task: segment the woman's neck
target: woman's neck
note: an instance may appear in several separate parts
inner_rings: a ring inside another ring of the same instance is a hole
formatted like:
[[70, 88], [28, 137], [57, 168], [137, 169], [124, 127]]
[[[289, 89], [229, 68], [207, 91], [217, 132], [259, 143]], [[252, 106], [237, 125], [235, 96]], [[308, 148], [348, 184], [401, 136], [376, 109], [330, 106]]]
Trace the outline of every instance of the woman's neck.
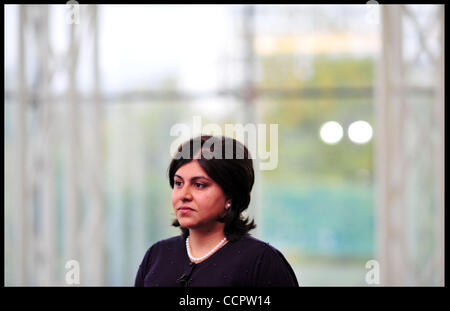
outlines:
[[217, 230], [211, 231], [206, 231], [208, 232], [192, 229], [189, 230], [189, 241], [191, 252], [194, 257], [199, 257], [204, 255], [216, 246], [220, 241], [224, 239], [225, 235], [224, 236], [223, 228], [218, 228]]

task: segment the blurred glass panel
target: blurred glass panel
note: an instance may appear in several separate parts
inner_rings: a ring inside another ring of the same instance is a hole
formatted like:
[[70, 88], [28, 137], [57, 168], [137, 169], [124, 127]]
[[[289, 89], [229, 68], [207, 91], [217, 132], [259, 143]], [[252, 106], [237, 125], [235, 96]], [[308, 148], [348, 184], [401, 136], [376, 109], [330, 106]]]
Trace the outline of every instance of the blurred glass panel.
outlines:
[[[223, 88], [221, 76], [227, 74], [234, 77], [233, 59], [236, 59], [237, 43], [232, 6], [209, 5], [205, 6], [177, 5], [134, 6], [121, 5], [119, 6], [101, 6], [101, 62], [105, 91], [113, 94], [123, 91], [156, 90], [164, 86], [167, 80], [176, 81], [177, 90], [188, 92], [210, 92]], [[222, 70], [229, 62], [231, 66], [228, 70]], [[130, 36], [130, 30], [135, 34]]]
[[[365, 262], [375, 256], [373, 172], [373, 147], [371, 141], [363, 145], [354, 144], [349, 138], [347, 131], [350, 124], [359, 120], [364, 120], [373, 126], [373, 90], [375, 60], [380, 50], [378, 29], [367, 23], [364, 17], [364, 6], [280, 6], [267, 8], [262, 6], [258, 8], [257, 21], [261, 21], [255, 41], [259, 68], [258, 84], [261, 89], [261, 99], [257, 102], [264, 123], [279, 123], [279, 167], [275, 170], [262, 173], [262, 237], [280, 247], [287, 255], [303, 285], [364, 285]], [[328, 121], [335, 121], [343, 127], [345, 137], [331, 146], [320, 139], [320, 127]], [[264, 23], [267, 19], [271, 21], [270, 26]]]
[[[100, 243], [106, 254], [98, 259], [106, 274], [100, 285], [132, 285], [139, 263], [149, 246], [159, 240], [178, 234], [179, 230], [170, 225], [173, 219], [167, 170], [170, 160], [170, 145], [176, 138], [169, 131], [177, 123], [192, 125], [194, 117], [200, 117], [203, 125], [211, 123], [224, 130], [225, 124], [278, 124], [278, 167], [271, 171], [257, 171], [249, 214], [255, 217], [258, 227], [253, 234], [280, 249], [294, 268], [301, 285], [365, 285], [365, 262], [376, 257], [376, 239], [380, 232], [376, 222], [374, 156], [378, 130], [386, 126], [374, 118], [377, 67], [382, 59], [381, 24], [372, 20], [373, 9], [366, 5], [256, 5], [192, 5], [98, 5], [98, 64], [96, 64], [92, 6], [81, 6], [81, 24], [76, 33], [74, 48], [80, 50], [77, 58], [70, 54], [71, 30], [65, 19], [66, 5], [49, 6], [47, 21], [42, 6], [27, 6], [27, 19], [21, 20], [19, 14], [21, 6], [8, 5], [5, 13], [5, 284], [63, 285], [67, 248], [67, 227], [73, 225], [69, 216], [71, 203], [80, 219], [77, 229], [77, 247], [88, 262], [93, 240]], [[410, 170], [403, 184], [405, 190], [404, 203], [409, 207], [405, 226], [393, 228], [406, 234], [408, 259], [411, 265], [406, 284], [433, 284], [434, 254], [439, 251], [439, 200], [434, 152], [439, 148], [438, 108], [434, 89], [439, 81], [434, 64], [439, 54], [439, 23], [433, 21], [437, 6], [406, 6], [415, 17], [402, 19], [402, 53], [405, 60], [403, 98], [406, 103], [401, 125], [392, 130], [406, 133], [403, 147]], [[366, 144], [356, 144], [349, 137], [348, 128], [354, 121], [366, 121], [373, 128], [373, 136]], [[343, 137], [334, 144], [326, 144], [320, 137], [321, 126], [330, 120], [342, 125]], [[19, 25], [24, 27], [24, 81], [20, 81]], [[28, 220], [19, 212], [18, 205], [29, 212], [29, 233], [23, 240], [20, 234]], [[22, 262], [19, 246], [29, 243], [27, 262]], [[45, 40], [45, 22], [48, 22], [48, 56], [42, 52]], [[104, 201], [104, 214], [98, 219], [98, 198]], [[21, 279], [20, 272], [23, 266], [30, 268], [29, 275]], [[104, 226], [105, 241], [95, 229]], [[78, 97], [70, 104], [72, 87]], [[49, 227], [54, 228], [56, 235], [48, 238]], [[69, 83], [72, 73], [76, 78], [73, 86]], [[69, 63], [78, 59], [72, 72]], [[44, 90], [48, 73], [48, 95]], [[30, 97], [20, 105], [24, 93]], [[24, 182], [20, 172], [28, 175]], [[19, 82], [25, 82], [23, 91]]]

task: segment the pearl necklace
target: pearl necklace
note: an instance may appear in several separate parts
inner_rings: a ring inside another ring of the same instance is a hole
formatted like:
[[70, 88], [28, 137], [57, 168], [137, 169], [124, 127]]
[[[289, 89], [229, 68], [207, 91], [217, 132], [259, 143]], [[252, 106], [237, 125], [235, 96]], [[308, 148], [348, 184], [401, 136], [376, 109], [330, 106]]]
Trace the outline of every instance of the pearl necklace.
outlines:
[[189, 237], [187, 237], [186, 242], [186, 247], [188, 255], [192, 262], [193, 261], [200, 261], [206, 258], [216, 251], [217, 247], [218, 248], [227, 240], [225, 236], [223, 240], [222, 240], [211, 250], [205, 255], [201, 257], [197, 258], [193, 257], [190, 251], [189, 241]]

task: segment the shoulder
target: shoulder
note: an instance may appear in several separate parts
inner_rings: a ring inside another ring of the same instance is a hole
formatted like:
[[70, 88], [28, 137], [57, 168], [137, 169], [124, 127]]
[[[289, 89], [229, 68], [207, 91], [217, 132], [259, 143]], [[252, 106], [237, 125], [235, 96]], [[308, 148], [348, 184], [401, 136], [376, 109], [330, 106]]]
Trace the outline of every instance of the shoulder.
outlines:
[[184, 240], [182, 236], [180, 235], [181, 236], [176, 236], [161, 240], [151, 245], [147, 250], [143, 259], [153, 257], [169, 251], [173, 251], [179, 248], [184, 246]]
[[184, 240], [181, 235], [158, 241], [150, 246], [147, 250], [143, 258], [139, 267], [135, 282], [135, 286], [143, 286], [145, 277], [150, 270], [153, 265], [158, 266], [163, 265], [169, 261], [174, 261], [182, 257], [182, 253], [184, 244]]
[[281, 252], [275, 247], [266, 242], [256, 238], [248, 234], [242, 236], [238, 241], [233, 242], [235, 250], [236, 249], [257, 261], [266, 260], [279, 260], [284, 262], [285, 259]]
[[282, 253], [275, 247], [266, 242], [260, 240], [249, 235], [245, 235], [235, 242], [241, 250], [243, 250], [248, 256], [253, 267], [252, 280], [254, 286], [298, 286], [298, 282], [291, 266]]
[[153, 251], [166, 249], [170, 249], [173, 247], [178, 247], [185, 244], [183, 237], [181, 235], [177, 236], [176, 236], [161, 240], [160, 240], [149, 247], [148, 251]]
[[176, 236], [161, 240], [152, 245], [154, 246], [161, 247], [175, 246], [181, 244], [179, 243], [184, 243], [184, 240], [182, 236], [181, 235], [177, 235], [179, 236]]
[[280, 251], [273, 246], [268, 243], [254, 237], [248, 234], [246, 234], [236, 241], [236, 246], [250, 250], [261, 255], [266, 253], [271, 254], [276, 254]]

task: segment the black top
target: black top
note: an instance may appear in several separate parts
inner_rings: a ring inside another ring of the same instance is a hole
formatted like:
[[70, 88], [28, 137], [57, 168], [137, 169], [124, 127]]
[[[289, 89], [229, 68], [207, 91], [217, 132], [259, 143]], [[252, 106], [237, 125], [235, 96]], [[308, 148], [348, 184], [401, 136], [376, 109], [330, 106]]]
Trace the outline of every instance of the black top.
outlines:
[[298, 283], [293, 270], [281, 252], [272, 246], [247, 234], [236, 241], [227, 243], [208, 258], [199, 263], [192, 263], [187, 254], [185, 240], [181, 235], [157, 242], [148, 249], [141, 263], [135, 279], [135, 286], [164, 286], [168, 287], [195, 286], [231, 286], [235, 287], [246, 286], [264, 287], [269, 286], [282, 286], [299, 287]]

